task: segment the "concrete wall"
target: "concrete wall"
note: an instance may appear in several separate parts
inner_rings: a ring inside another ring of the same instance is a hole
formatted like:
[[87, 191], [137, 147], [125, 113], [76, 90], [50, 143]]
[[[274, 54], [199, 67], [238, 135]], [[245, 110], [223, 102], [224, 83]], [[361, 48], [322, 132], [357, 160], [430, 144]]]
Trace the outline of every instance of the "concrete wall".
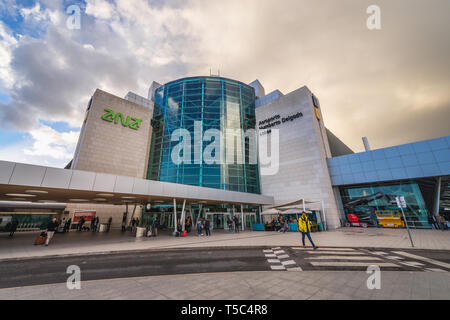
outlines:
[[[317, 119], [312, 102], [312, 94], [306, 86], [288, 94], [269, 104], [260, 107], [256, 109], [257, 128], [261, 121], [278, 114], [283, 118], [301, 112], [304, 116], [291, 122], [282, 123], [272, 129], [279, 129], [280, 139], [279, 152], [280, 164], [278, 173], [274, 175], [261, 175], [261, 184], [262, 194], [273, 196], [276, 204], [302, 199], [309, 200], [319, 200], [324, 202], [326, 218], [329, 229], [340, 227], [339, 215], [337, 205], [331, 183], [326, 160], [331, 154], [323, 121]], [[264, 131], [260, 130], [259, 135]]]
[[[144, 178], [146, 174], [151, 136], [151, 127], [150, 122], [153, 115], [153, 110], [97, 89], [93, 96], [91, 106], [85, 123], [82, 128], [72, 167], [72, 169], [89, 171], [127, 176], [140, 178]], [[138, 130], [134, 130], [128, 127], [122, 126], [121, 121], [117, 123], [104, 121], [102, 117], [105, 113], [104, 108], [112, 109], [116, 113], [121, 112], [125, 117], [129, 116], [143, 120]]]

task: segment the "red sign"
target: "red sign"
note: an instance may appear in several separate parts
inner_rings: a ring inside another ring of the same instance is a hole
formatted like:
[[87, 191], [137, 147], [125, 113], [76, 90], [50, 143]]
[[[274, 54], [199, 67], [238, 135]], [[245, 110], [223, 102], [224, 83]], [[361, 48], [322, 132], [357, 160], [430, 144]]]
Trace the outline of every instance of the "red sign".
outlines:
[[73, 219], [72, 223], [79, 223], [81, 219], [81, 217], [84, 217], [85, 222], [90, 222], [94, 219], [96, 215], [96, 211], [94, 210], [76, 210], [74, 213]]

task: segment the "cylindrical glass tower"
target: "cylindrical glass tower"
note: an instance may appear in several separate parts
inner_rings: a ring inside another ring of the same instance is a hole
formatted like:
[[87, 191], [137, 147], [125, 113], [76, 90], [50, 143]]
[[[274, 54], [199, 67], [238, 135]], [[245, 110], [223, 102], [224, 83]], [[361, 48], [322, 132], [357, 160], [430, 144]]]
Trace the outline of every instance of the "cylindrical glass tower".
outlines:
[[[195, 77], [181, 79], [168, 83], [155, 91], [154, 113], [152, 123], [153, 129], [148, 168], [147, 178], [154, 180], [260, 194], [259, 173], [257, 158], [251, 156], [257, 149], [256, 145], [255, 120], [255, 93], [253, 88], [241, 82], [218, 77]], [[216, 160], [211, 162], [211, 156]], [[180, 145], [184, 147], [180, 152]]]

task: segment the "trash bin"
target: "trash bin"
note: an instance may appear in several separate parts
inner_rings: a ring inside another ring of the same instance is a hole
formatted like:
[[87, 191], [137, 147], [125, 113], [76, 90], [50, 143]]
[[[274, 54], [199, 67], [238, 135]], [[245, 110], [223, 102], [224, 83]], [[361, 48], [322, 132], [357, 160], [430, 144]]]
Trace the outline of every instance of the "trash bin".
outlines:
[[107, 232], [108, 226], [108, 225], [103, 223], [101, 224], [100, 225], [99, 232]]
[[136, 238], [140, 238], [144, 236], [146, 229], [147, 228], [138, 227], [136, 230]]

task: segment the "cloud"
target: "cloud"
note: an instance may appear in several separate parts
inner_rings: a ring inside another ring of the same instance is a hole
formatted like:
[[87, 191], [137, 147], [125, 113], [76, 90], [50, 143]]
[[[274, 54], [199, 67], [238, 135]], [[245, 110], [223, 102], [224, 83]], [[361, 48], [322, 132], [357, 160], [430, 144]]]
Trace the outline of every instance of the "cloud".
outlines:
[[79, 135], [79, 131], [59, 132], [46, 125], [40, 124], [29, 131], [25, 140], [17, 144], [9, 145], [0, 148], [0, 159], [9, 161], [54, 166], [59, 167], [63, 167], [72, 159], [73, 155]]
[[11, 102], [0, 104], [0, 122], [14, 130], [30, 131], [35, 129], [41, 118], [47, 121], [66, 121], [73, 127], [81, 126], [85, 108], [96, 87], [123, 97], [128, 90], [144, 95], [153, 80], [163, 83], [180, 77], [207, 74], [210, 69], [220, 69], [222, 75], [249, 83], [258, 77], [268, 92], [278, 88], [285, 94], [306, 84], [320, 99], [326, 125], [348, 145], [358, 151], [363, 149], [360, 137], [367, 136], [374, 148], [450, 134], [448, 123], [450, 106], [450, 42], [448, 38], [450, 22], [447, 16], [450, 6], [448, 0], [435, 0], [432, 6], [418, 0], [378, 1], [382, 15], [382, 31], [369, 31], [366, 26], [366, 9], [373, 1], [316, 1], [284, 0], [283, 5], [267, 0], [256, 1], [244, 0], [210, 1], [194, 0], [165, 2], [158, 0], [111, 1], [88, 0], [82, 11], [81, 30], [67, 30], [65, 7], [59, 2], [47, 0], [20, 12], [27, 17], [25, 24], [46, 26], [38, 38], [25, 35], [16, 39], [5, 25], [0, 23], [0, 49], [0, 72], [2, 83]]

